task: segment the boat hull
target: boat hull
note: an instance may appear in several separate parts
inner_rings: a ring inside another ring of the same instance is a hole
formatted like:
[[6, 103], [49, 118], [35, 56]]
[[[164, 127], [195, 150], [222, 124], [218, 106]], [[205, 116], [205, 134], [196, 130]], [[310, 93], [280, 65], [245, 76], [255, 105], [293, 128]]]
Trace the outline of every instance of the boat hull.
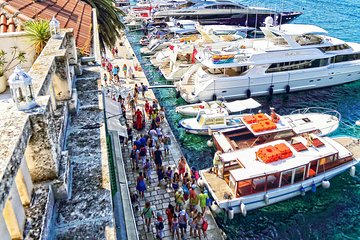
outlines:
[[159, 17], [171, 17], [182, 20], [194, 20], [198, 21], [202, 25], [232, 25], [241, 26], [254, 27], [258, 28], [262, 26], [265, 21], [266, 17], [270, 16], [278, 20], [278, 24], [282, 24], [289, 23], [294, 20], [302, 14], [301, 12], [285, 12], [280, 14], [274, 13], [246, 13], [246, 11], [243, 12], [233, 11], [222, 12], [218, 14], [210, 13], [199, 14], [197, 11], [193, 12], [181, 13], [183, 12], [175, 13], [170, 12], [168, 13], [163, 13], [156, 15]]
[[[202, 83], [203, 85], [208, 84], [206, 88], [199, 92], [194, 94], [193, 87], [186, 86], [182, 87], [180, 82], [177, 86], [177, 90], [180, 91], [180, 95], [187, 103], [195, 103], [201, 101], [210, 101], [216, 96], [221, 96], [231, 100], [259, 96], [301, 91], [339, 85], [352, 82], [360, 79], [360, 62], [358, 61], [357, 63], [342, 67], [329, 67], [308, 71], [299, 71], [292, 73], [270, 74], [262, 76], [247, 77], [241, 77], [215, 78], [206, 83]], [[221, 88], [214, 88], [214, 84], [217, 86], [221, 86]], [[271, 94], [270, 92], [270, 88], [272, 88]]]
[[[218, 131], [232, 129], [236, 129], [242, 126], [245, 126], [241, 123], [237, 124], [238, 125], [228, 126], [214, 126], [210, 128], [209, 127], [203, 128], [192, 127], [189, 123], [188, 125], [189, 119], [184, 119], [179, 122], [179, 126], [185, 129], [186, 132], [189, 133], [199, 135], [212, 135], [212, 132], [216, 132]], [[195, 119], [194, 123], [196, 121]]]
[[[246, 211], [255, 209], [263, 207], [295, 197], [301, 195], [300, 189], [303, 188], [305, 192], [311, 191], [314, 183], [317, 187], [322, 184], [323, 179], [329, 180], [345, 171], [358, 163], [357, 159], [347, 163], [326, 172], [326, 174], [320, 174], [312, 178], [306, 180], [289, 186], [273, 189], [269, 191], [250, 195], [229, 200], [218, 201], [216, 198], [215, 200], [219, 207], [226, 210], [231, 206], [235, 213], [243, 213], [241, 206], [242, 204], [245, 205]], [[208, 183], [205, 180], [204, 182], [207, 188], [213, 197], [215, 195]], [[265, 196], [267, 194], [268, 202], [265, 201]], [[200, 175], [205, 179], [203, 176], [202, 171], [200, 171]]]

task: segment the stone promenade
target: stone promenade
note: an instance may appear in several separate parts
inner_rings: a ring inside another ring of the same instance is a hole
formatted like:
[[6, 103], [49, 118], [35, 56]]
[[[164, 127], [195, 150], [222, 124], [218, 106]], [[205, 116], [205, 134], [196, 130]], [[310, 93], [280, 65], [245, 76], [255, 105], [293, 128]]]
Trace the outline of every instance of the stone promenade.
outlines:
[[[141, 216], [141, 212], [146, 200], [150, 201], [153, 208], [157, 211], [161, 211], [164, 221], [164, 239], [172, 239], [170, 230], [168, 226], [165, 210], [170, 202], [174, 207], [175, 205], [174, 191], [172, 189], [158, 186], [158, 181], [155, 168], [153, 168], [151, 176], [151, 181], [146, 191], [144, 199], [139, 198], [140, 202], [139, 211], [134, 212], [140, 239], [154, 239], [156, 232], [153, 219], [152, 224], [152, 232], [146, 233], [144, 225], [145, 223]], [[107, 54], [114, 66], [117, 65], [120, 67], [119, 77], [120, 76], [120, 83], [107, 84], [109, 85], [105, 88], [110, 90], [111, 93], [119, 94], [122, 88], [128, 89], [129, 92], [133, 93], [133, 89], [135, 82], [139, 86], [141, 82], [149, 86], [147, 79], [143, 71], [134, 71], [135, 75], [135, 80], [130, 80], [129, 78], [125, 79], [122, 70], [124, 63], [129, 67], [130, 66], [134, 69], [135, 65], [140, 66], [127, 39], [124, 37], [122, 46], [118, 47], [119, 51], [119, 55], [114, 57], [111, 53]], [[161, 123], [163, 134], [168, 134], [171, 138], [172, 144], [170, 150], [170, 154], [165, 156], [163, 162], [163, 166], [167, 167], [170, 166], [175, 170], [177, 168], [177, 164], [182, 154], [179, 146], [165, 118], [165, 121]], [[130, 192], [136, 192], [136, 179], [138, 176], [138, 172], [142, 170], [141, 165], [139, 170], [132, 171], [130, 156], [131, 144], [122, 147], [122, 154], [127, 176]], [[208, 239], [223, 239], [222, 232], [218, 227], [209, 209], [207, 210], [206, 217], [209, 223], [208, 233]], [[150, 127], [150, 122], [147, 120], [145, 128], [141, 131], [133, 130], [134, 140], [141, 134], [147, 133]], [[155, 96], [151, 90], [146, 92], [145, 98], [151, 103], [155, 99]], [[140, 93], [139, 96], [139, 100], [136, 108], [142, 108], [144, 105], [144, 100]], [[119, 103], [111, 99], [111, 97], [107, 97], [105, 101], [108, 102], [107, 105], [115, 105]], [[126, 114], [128, 121], [132, 119], [132, 114], [129, 109]], [[189, 227], [185, 239], [190, 239], [189, 234]], [[120, 119], [120, 122], [125, 123], [125, 119]], [[128, 123], [132, 126], [131, 122]]]

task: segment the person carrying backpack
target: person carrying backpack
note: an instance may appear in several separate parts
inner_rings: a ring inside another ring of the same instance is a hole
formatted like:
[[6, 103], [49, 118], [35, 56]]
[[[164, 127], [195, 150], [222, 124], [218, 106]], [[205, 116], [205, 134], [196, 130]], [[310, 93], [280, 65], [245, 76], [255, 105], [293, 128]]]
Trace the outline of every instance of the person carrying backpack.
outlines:
[[156, 228], [156, 238], [158, 239], [162, 239], [163, 237], [163, 232], [164, 226], [163, 219], [161, 215], [161, 212], [157, 212], [156, 216], [157, 216], [155, 224]]
[[138, 169], [137, 156], [137, 151], [136, 153], [137, 149], [135, 145], [134, 145], [130, 153], [130, 156], [132, 164], [132, 169], [134, 172], [135, 168]]
[[169, 154], [170, 144], [171, 146], [171, 140], [170, 136], [166, 134], [164, 137], [163, 141], [164, 145], [164, 151], [165, 155]]
[[187, 226], [187, 222], [189, 218], [189, 217], [185, 210], [181, 210], [179, 214], [179, 225], [181, 232], [181, 238], [183, 238], [186, 233]]
[[140, 149], [140, 154], [139, 152], [140, 158], [142, 162], [143, 167], [144, 167], [146, 163], [146, 159], [147, 151], [145, 146], [142, 146]]

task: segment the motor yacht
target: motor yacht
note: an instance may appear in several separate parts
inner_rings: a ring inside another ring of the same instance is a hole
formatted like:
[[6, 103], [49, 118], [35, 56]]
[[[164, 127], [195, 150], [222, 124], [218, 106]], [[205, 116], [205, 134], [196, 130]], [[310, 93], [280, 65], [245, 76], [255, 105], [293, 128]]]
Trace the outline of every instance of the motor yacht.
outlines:
[[194, 20], [198, 21], [202, 25], [231, 25], [253, 27], [261, 27], [266, 17], [271, 16], [275, 19], [276, 24], [284, 24], [292, 21], [302, 14], [301, 12], [278, 12], [270, 9], [257, 7], [252, 7], [226, 0], [216, 0], [214, 1], [209, 0], [205, 1], [196, 1], [193, 6], [177, 9], [171, 9], [154, 13], [154, 18], [159, 18], [170, 17], [179, 19]]
[[229, 99], [236, 99], [292, 92], [331, 86], [351, 82], [360, 79], [360, 44], [340, 40], [327, 35], [327, 31], [314, 25], [286, 24], [279, 26], [272, 26], [272, 18], [268, 18], [266, 27], [261, 28], [265, 38], [244, 39], [238, 40], [233, 44], [229, 43], [227, 47], [218, 47], [196, 46], [194, 52], [195, 57], [198, 63], [194, 65], [182, 76], [182, 80], [176, 83], [178, 94], [186, 101], [191, 103], [214, 100], [220, 95]]

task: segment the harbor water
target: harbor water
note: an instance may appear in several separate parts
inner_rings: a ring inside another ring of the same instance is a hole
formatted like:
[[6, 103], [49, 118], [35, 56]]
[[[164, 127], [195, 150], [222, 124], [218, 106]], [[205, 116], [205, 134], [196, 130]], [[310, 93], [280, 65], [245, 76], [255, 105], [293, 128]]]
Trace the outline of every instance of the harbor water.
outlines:
[[[219, 226], [225, 231], [229, 239], [360, 239], [360, 209], [358, 205], [360, 201], [360, 166], [357, 166], [357, 177], [351, 178], [348, 173], [344, 173], [331, 180], [331, 187], [327, 190], [319, 188], [315, 193], [309, 192], [303, 197], [299, 197], [249, 212], [245, 218], [239, 214], [229, 221], [223, 213], [216, 217]], [[338, 110], [342, 116], [342, 122], [339, 128], [332, 136], [347, 135], [360, 138], [360, 127], [355, 126], [355, 121], [360, 120], [360, 81], [338, 86], [301, 92], [256, 98], [263, 106], [263, 111], [268, 111], [269, 107], [274, 107], [279, 114], [287, 114], [296, 109], [308, 107], [325, 107]], [[360, 42], [359, 18], [360, 14], [360, 0], [346, 0], [342, 1], [326, 0], [272, 1], [268, 0], [258, 1], [249, 0], [240, 2], [252, 6], [268, 7], [279, 10], [286, 10], [301, 11], [305, 13], [297, 19], [294, 23], [314, 24], [326, 29], [330, 35], [346, 41]], [[176, 137], [181, 145], [182, 150], [190, 165], [194, 166], [200, 169], [212, 166], [212, 157], [214, 150], [208, 147], [206, 143], [209, 137], [203, 137], [185, 133], [183, 129], [178, 128], [178, 121], [183, 117], [175, 112], [175, 107], [186, 103], [181, 99], [176, 99], [174, 89], [155, 89], [154, 91], [160, 103], [166, 110], [166, 116]], [[143, 33], [131, 32], [128, 36], [147, 76], [152, 85], [166, 83], [159, 70], [151, 65], [149, 60], [141, 56], [139, 52], [141, 46], [138, 43]]]

